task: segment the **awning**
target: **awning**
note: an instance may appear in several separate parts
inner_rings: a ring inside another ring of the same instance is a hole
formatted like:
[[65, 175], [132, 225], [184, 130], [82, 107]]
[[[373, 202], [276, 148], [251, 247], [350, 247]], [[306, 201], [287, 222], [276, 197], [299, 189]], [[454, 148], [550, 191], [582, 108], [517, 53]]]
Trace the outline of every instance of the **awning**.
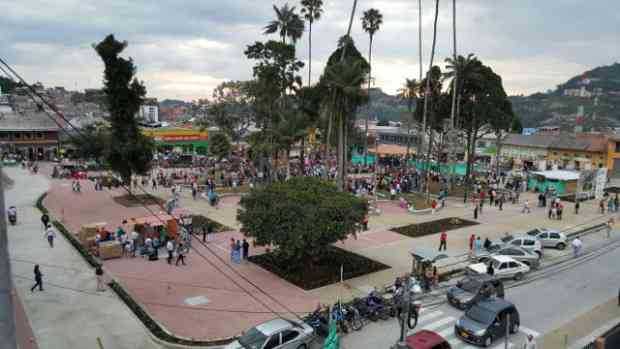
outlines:
[[410, 253], [417, 261], [422, 262], [428, 261], [433, 263], [441, 259], [448, 258], [449, 256], [447, 254], [439, 252], [431, 248], [418, 247], [420, 248], [415, 248], [410, 251]]

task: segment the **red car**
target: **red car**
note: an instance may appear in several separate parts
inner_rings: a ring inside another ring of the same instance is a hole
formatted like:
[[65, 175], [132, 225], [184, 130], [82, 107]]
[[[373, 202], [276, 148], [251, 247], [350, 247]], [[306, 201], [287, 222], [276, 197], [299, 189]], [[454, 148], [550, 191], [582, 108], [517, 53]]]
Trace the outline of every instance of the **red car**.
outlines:
[[443, 337], [436, 333], [432, 331], [426, 330], [422, 330], [406, 338], [406, 344], [409, 349], [451, 349], [450, 345]]

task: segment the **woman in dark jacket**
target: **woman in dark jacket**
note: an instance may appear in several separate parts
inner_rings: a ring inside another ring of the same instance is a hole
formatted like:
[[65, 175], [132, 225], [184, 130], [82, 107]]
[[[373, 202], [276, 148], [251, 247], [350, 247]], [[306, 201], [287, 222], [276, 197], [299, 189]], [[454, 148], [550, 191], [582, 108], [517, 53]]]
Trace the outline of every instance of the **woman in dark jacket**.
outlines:
[[34, 267], [35, 285], [31, 288], [31, 292], [33, 292], [36, 287], [38, 286], [40, 291], [43, 291], [42, 280], [42, 273], [40, 272], [39, 265], [35, 265]]

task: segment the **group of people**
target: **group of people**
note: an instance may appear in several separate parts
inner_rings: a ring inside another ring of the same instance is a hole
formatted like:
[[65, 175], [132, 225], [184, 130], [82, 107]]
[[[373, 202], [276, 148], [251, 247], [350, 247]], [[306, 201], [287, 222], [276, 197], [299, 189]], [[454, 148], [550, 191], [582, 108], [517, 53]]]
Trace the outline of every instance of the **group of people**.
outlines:
[[241, 240], [232, 238], [230, 240], [230, 259], [232, 263], [239, 264], [243, 261], [247, 261], [249, 254], [249, 249], [250, 245], [246, 239]]

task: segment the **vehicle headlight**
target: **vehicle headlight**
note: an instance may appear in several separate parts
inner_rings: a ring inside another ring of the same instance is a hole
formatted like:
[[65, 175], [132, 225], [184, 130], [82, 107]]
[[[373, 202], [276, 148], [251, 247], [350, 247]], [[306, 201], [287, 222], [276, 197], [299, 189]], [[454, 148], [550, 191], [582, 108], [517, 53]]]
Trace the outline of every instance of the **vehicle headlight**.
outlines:
[[477, 336], [483, 336], [486, 332], [486, 330], [484, 329], [480, 329], [482, 330], [479, 330], [473, 333]]

